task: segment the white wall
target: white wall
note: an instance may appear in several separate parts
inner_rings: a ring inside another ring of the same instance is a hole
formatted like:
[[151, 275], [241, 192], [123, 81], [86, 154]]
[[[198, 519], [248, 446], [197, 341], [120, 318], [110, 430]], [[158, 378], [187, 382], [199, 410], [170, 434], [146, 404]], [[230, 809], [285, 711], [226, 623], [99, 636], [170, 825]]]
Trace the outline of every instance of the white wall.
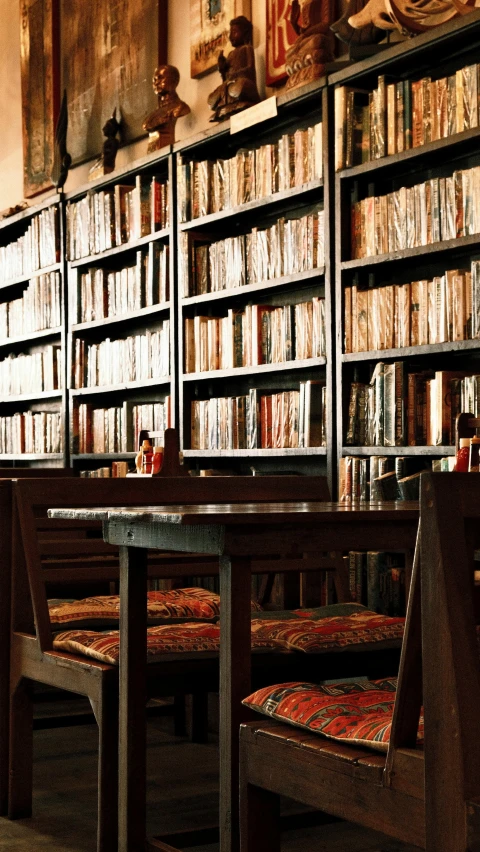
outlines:
[[[21, 116], [19, 0], [0, 0], [0, 19], [3, 23], [0, 29], [0, 115], [1, 119], [0, 138], [0, 211], [23, 200], [23, 166]], [[197, 133], [210, 126], [209, 122], [210, 112], [206, 101], [208, 95], [219, 82], [218, 72], [214, 71], [199, 80], [191, 80], [190, 75], [190, 34], [189, 30], [190, 10], [190, 0], [169, 0], [169, 24], [168, 61], [179, 68], [181, 78], [177, 93], [191, 106], [191, 114], [178, 120], [176, 128], [176, 140], [182, 139]], [[265, 95], [265, 0], [251, 0], [258, 84], [261, 95]], [[117, 157], [117, 166], [123, 166], [146, 154], [146, 139], [120, 150]], [[69, 175], [66, 187], [67, 192], [87, 179], [88, 166], [83, 165], [73, 170]]]

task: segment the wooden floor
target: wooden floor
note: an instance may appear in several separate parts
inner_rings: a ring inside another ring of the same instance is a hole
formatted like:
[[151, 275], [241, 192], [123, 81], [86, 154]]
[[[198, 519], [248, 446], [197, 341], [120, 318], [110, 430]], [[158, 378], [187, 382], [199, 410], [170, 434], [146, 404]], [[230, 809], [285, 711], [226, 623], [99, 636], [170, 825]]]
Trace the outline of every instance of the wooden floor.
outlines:
[[[95, 724], [72, 727], [39, 730], [35, 732], [34, 818], [12, 822], [0, 817], [0, 850], [11, 852], [91, 852], [95, 849], [96, 803], [96, 753], [97, 737]], [[194, 826], [204, 826], [215, 822], [218, 789], [217, 768], [217, 752], [215, 744], [192, 745], [185, 738], [173, 737], [171, 718], [154, 718], [149, 721], [149, 784], [148, 825], [149, 833], [161, 834]], [[284, 831], [282, 852], [398, 852], [415, 852], [414, 848], [390, 840], [380, 835], [338, 821], [324, 825]], [[218, 852], [218, 843], [195, 847], [193, 852]]]

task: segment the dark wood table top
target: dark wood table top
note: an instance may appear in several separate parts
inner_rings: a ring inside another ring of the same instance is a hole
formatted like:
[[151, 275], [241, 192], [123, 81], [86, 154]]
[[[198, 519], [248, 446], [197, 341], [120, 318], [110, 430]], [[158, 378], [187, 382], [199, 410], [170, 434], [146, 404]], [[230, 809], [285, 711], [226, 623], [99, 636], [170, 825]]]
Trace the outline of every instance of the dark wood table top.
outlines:
[[305, 522], [310, 523], [327, 523], [333, 519], [339, 522], [351, 523], [352, 519], [369, 521], [395, 519], [418, 519], [419, 503], [412, 501], [389, 501], [360, 503], [297, 501], [299, 502], [263, 503], [250, 502], [246, 503], [191, 504], [129, 507], [67, 508], [49, 510], [49, 516], [55, 518], [105, 521], [114, 519], [128, 523], [139, 521], [147, 521], [152, 524], [207, 525], [251, 524], [272, 523], [272, 524]]

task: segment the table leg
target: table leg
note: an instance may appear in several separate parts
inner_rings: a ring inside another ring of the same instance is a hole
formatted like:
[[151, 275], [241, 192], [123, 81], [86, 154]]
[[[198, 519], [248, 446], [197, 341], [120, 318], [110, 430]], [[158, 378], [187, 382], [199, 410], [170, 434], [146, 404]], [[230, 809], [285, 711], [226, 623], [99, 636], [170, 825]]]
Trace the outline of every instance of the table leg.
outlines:
[[147, 549], [122, 546], [120, 551], [120, 641], [119, 718], [119, 852], [144, 852], [146, 833], [146, 740], [145, 717], [146, 692], [147, 566]]
[[251, 650], [250, 646], [251, 626], [250, 604], [251, 596], [251, 574], [250, 559], [221, 556], [220, 563], [221, 632], [220, 657], [220, 778], [220, 852], [237, 852], [239, 845], [239, 753], [239, 725], [247, 714], [240, 701], [249, 694], [251, 682]]

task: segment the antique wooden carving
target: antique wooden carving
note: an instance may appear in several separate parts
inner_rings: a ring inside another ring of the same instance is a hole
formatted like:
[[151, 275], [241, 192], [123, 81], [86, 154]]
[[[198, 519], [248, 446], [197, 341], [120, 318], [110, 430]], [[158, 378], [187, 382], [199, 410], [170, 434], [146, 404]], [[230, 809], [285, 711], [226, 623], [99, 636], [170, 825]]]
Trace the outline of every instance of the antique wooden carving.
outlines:
[[251, 0], [190, 0], [191, 24], [191, 78], [199, 77], [217, 67], [218, 54], [228, 46], [230, 20], [242, 14], [251, 19]]
[[290, 0], [267, 0], [266, 6], [267, 24], [267, 45], [266, 74], [266, 85], [272, 86], [278, 85], [285, 81], [287, 76], [285, 65], [286, 52], [295, 42], [297, 35], [291, 23], [290, 16]]
[[20, 10], [21, 18], [21, 71], [22, 93], [22, 125], [24, 164], [24, 193], [27, 198], [52, 186], [50, 176], [53, 162], [55, 126], [59, 107], [59, 55], [58, 0], [21, 0]]

